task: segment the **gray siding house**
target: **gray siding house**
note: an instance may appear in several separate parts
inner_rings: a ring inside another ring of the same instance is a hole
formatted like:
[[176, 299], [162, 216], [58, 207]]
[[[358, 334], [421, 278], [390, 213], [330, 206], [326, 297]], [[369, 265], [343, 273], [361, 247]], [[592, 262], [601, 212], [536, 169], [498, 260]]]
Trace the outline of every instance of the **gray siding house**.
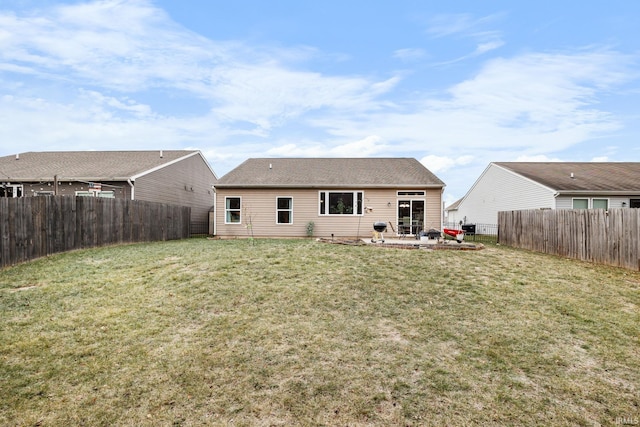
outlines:
[[222, 177], [216, 185], [215, 235], [222, 237], [307, 237], [309, 228], [313, 224], [313, 235], [320, 237], [371, 237], [374, 222], [384, 222], [388, 224], [387, 234], [400, 233], [397, 227], [412, 224], [401, 231], [413, 235], [423, 229], [442, 228], [442, 195], [445, 184], [414, 158], [254, 158], [246, 161]]
[[196, 150], [155, 150], [153, 151], [85, 151], [53, 152], [27, 152], [9, 156], [0, 157], [0, 197], [25, 197], [55, 195], [76, 195], [150, 201], [191, 207], [191, 221], [208, 222], [208, 212], [212, 209], [214, 200], [213, 187], [217, 180], [216, 175], [200, 151]]
[[636, 208], [640, 207], [640, 163], [624, 162], [494, 162], [489, 164], [464, 197], [445, 209], [448, 223], [479, 224], [496, 224], [498, 211], [503, 211], [532, 209], [549, 209]]

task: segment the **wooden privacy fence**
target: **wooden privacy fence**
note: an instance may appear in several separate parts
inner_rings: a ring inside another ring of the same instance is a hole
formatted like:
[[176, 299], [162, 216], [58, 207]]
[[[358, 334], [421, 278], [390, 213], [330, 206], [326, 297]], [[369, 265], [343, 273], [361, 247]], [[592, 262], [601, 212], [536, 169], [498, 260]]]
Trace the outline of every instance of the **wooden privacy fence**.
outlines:
[[640, 209], [623, 209], [536, 210], [506, 211], [498, 213], [498, 243], [506, 245], [586, 261], [622, 267], [635, 270], [640, 270], [639, 237]]
[[190, 234], [190, 208], [151, 202], [89, 197], [55, 196], [42, 197], [0, 198], [0, 268], [55, 253], [78, 249], [115, 244], [188, 238]]

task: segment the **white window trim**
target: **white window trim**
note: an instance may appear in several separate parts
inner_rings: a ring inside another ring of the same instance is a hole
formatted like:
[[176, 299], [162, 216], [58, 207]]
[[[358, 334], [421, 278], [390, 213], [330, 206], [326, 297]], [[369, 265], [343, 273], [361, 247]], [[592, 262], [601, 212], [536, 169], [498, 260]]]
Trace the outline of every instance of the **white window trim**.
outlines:
[[[241, 225], [242, 223], [242, 209], [243, 201], [241, 196], [225, 196], [224, 205], [224, 223], [227, 225]], [[228, 209], [227, 206], [227, 200], [232, 198], [235, 199], [240, 199], [240, 200], [239, 219], [241, 219], [237, 222], [229, 222], [227, 218], [228, 218], [228, 214], [227, 216], [228, 211], [236, 211], [236, 209]]]
[[[364, 207], [365, 193], [363, 190], [319, 190], [318, 193], [318, 215], [321, 216], [340, 217], [359, 216], [363, 216], [365, 211]], [[329, 193], [352, 193], [354, 200], [354, 212], [350, 214], [334, 214], [322, 212], [322, 205], [320, 202], [322, 193], [325, 193], [325, 210], [328, 205]], [[362, 206], [358, 206], [358, 194], [362, 194], [361, 201]], [[359, 209], [361, 212], [357, 213]]]
[[[276, 225], [283, 225], [285, 226], [290, 225], [288, 226], [293, 225], [294, 219], [294, 209], [293, 196], [276, 196], [276, 202], [275, 200], [276, 208], [276, 215], [275, 219]], [[290, 213], [290, 222], [286, 223], [280, 223], [278, 220], [278, 215], [280, 211], [289, 211]], [[287, 198], [291, 200], [291, 208], [289, 209], [279, 209], [278, 206], [278, 199], [282, 199], [280, 198]]]

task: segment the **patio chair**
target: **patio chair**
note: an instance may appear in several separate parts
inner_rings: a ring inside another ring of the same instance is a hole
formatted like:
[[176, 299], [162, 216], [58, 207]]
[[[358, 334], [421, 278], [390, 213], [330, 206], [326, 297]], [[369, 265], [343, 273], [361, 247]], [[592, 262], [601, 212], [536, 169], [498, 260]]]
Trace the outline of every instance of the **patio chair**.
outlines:
[[398, 232], [401, 238], [407, 237], [406, 236], [406, 235], [411, 233], [412, 229], [411, 231], [412, 226], [410, 217], [406, 216], [408, 217], [403, 217], [401, 222], [398, 225]]

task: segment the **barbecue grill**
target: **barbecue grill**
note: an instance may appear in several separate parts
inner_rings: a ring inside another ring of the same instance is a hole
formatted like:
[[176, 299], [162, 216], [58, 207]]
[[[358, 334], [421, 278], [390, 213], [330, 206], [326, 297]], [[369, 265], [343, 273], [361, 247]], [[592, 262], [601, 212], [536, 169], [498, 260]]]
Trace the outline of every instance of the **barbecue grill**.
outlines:
[[379, 222], [374, 222], [373, 227], [374, 230], [373, 237], [371, 240], [372, 243], [376, 243], [378, 241], [384, 242], [383, 232], [385, 232], [387, 227], [386, 222], [378, 221]]
[[427, 237], [428, 239], [432, 240], [436, 240], [440, 238], [441, 236], [441, 232], [435, 229], [432, 228], [427, 231], [428, 232], [423, 232]]

